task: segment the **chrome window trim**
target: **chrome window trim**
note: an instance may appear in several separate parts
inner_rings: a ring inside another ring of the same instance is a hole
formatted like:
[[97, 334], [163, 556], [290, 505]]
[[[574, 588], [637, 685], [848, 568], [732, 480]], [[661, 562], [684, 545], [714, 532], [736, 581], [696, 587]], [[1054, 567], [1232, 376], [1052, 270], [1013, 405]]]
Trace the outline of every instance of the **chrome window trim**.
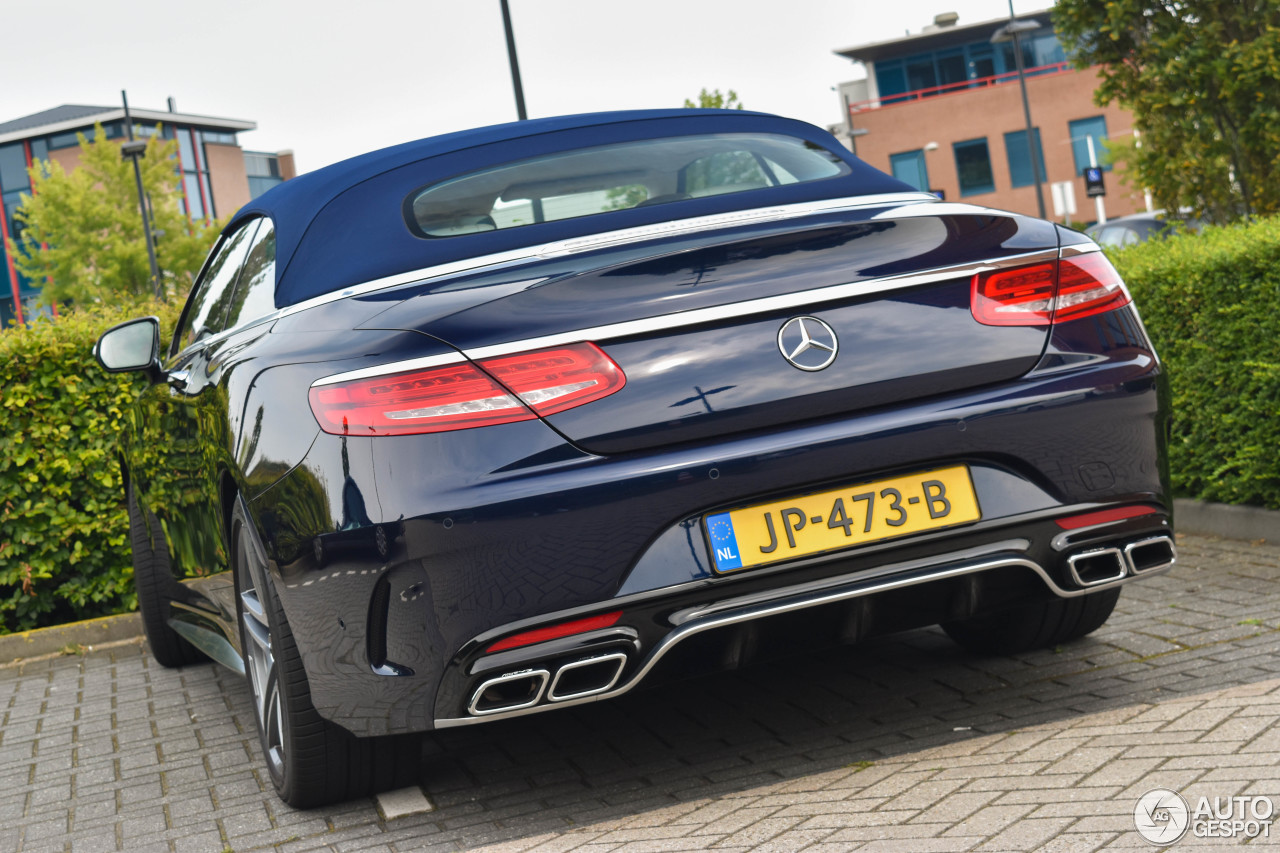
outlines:
[[527, 351], [586, 341], [597, 342], [786, 310], [813, 309], [820, 304], [928, 284], [997, 269], [1057, 258], [1057, 249], [1020, 254], [988, 262], [943, 267], [925, 272], [886, 277], [767, 297], [736, 303], [575, 330], [534, 338], [529, 338], [463, 350], [457, 354], [445, 354], [390, 363], [332, 375], [315, 381], [312, 387], [454, 363], [467, 359], [478, 360]]
[[1059, 252], [1059, 258], [1065, 258], [1101, 252], [1102, 250], [1101, 246], [1095, 243], [1082, 243], [1062, 246]]
[[[340, 300], [465, 272], [515, 265], [521, 262], [554, 258], [656, 238], [696, 233], [714, 229], [790, 219], [822, 213], [848, 211], [895, 205], [899, 207], [874, 215], [875, 220], [905, 219], [926, 216], [968, 214], [1011, 215], [1006, 212], [968, 204], [943, 202], [927, 192], [881, 194], [814, 201], [703, 216], [601, 233], [465, 259], [387, 276], [321, 295], [275, 311], [203, 339], [176, 353], [172, 358], [179, 359], [198, 346], [208, 346], [252, 325], [277, 320]], [[1081, 248], [1081, 252], [1100, 251], [1097, 246]]]
[[350, 371], [321, 378], [312, 383], [312, 388], [385, 375], [448, 365], [462, 362], [466, 360], [465, 356], [458, 352], [453, 352], [407, 360]]
[[819, 213], [854, 210], [919, 202], [937, 198], [924, 192], [882, 194], [831, 199], [708, 215], [606, 232], [464, 259], [383, 277], [319, 296], [282, 309], [281, 316], [287, 316], [341, 299], [399, 286], [418, 283], [449, 275], [532, 260], [555, 258], [606, 247], [727, 227], [790, 219]]

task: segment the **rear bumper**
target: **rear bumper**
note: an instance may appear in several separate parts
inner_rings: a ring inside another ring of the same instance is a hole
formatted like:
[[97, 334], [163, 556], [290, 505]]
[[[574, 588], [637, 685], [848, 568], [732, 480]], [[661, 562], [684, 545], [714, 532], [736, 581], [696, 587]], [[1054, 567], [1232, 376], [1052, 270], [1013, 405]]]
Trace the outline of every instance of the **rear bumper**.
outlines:
[[[253, 503], [309, 680], [319, 713], [360, 735], [415, 731], [506, 715], [469, 713], [477, 683], [512, 672], [482, 653], [499, 635], [615, 608], [643, 615], [616, 644], [627, 663], [581, 667], [616, 684], [583, 697], [561, 688], [559, 703], [538, 699], [531, 709], [604, 698], [630, 689], [700, 638], [733, 630], [704, 610], [694, 621], [671, 621], [673, 614], [762, 594], [775, 603], [822, 587], [818, 602], [782, 612], [740, 617], [750, 623], [870, 601], [875, 630], [898, 630], [1044, 595], [1073, 594], [1142, 576], [1129, 570], [1106, 577], [1103, 558], [1076, 569], [1103, 582], [1084, 588], [1072, 577], [1054, 517], [1122, 503], [1153, 508], [1145, 526], [1128, 522], [1094, 543], [1071, 539], [1074, 548], [1123, 548], [1145, 538], [1170, 537], [1164, 447], [1167, 412], [1159, 365], [1148, 348], [1131, 337], [1109, 355], [1077, 365], [1065, 357], [1050, 371], [1003, 385], [759, 434], [743, 434], [671, 449], [601, 457], [575, 450], [539, 421], [453, 434], [372, 439], [320, 436], [306, 460]], [[981, 522], [721, 577], [712, 574], [698, 519], [725, 507], [956, 463], [970, 465], [983, 511]], [[858, 637], [872, 628], [845, 614], [837, 617], [836, 640]], [[575, 660], [556, 658], [540, 691], [550, 694], [560, 667]]]
[[[942, 555], [879, 565], [822, 578], [720, 597], [703, 590], [691, 591], [657, 602], [615, 600], [607, 606], [625, 608], [622, 620], [611, 628], [509, 651], [486, 654], [482, 650], [506, 631], [491, 632], [449, 668], [438, 699], [436, 729], [463, 726], [612, 698], [635, 689], [676, 652], [699, 638], [712, 639], [693, 654], [711, 669], [741, 665], [747, 645], [761, 646], [760, 637], [784, 617], [800, 613], [805, 620], [805, 645], [852, 641], [872, 634], [908, 627], [892, 613], [905, 604], [922, 624], [971, 617], [1045, 594], [1071, 599], [1169, 570], [1176, 560], [1176, 548], [1166, 515], [1154, 512], [1139, 519], [1101, 525], [1058, 536], [1049, 553], [1038, 560], [1034, 529], [1046, 527], [1043, 521], [1017, 525], [1012, 531], [1030, 534]], [[1107, 561], [1107, 573], [1084, 574], [1068, 569], [1071, 579], [1063, 585], [1060, 568], [1084, 560]], [[574, 690], [557, 690], [557, 684], [573, 678]], [[580, 612], [547, 621], [581, 618]]]

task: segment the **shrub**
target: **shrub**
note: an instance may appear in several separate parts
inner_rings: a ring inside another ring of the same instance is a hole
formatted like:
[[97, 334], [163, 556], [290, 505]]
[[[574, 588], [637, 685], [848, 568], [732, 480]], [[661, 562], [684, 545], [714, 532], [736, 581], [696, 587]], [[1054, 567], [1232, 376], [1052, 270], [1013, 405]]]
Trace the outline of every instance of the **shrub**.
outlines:
[[54, 321], [41, 321], [26, 329], [0, 331], [0, 634], [130, 610], [136, 607], [120, 468], [116, 448], [122, 416], [146, 381], [136, 374], [106, 374], [90, 353], [99, 334], [113, 324], [138, 316], [156, 313], [170, 330], [181, 306], [147, 303], [127, 308], [96, 308], [72, 312]]
[[1175, 494], [1202, 500], [1280, 508], [1280, 287], [1280, 217], [1232, 227], [1209, 228], [1199, 235], [1189, 234], [1133, 246], [1112, 257], [1129, 286], [1170, 377], [1173, 394], [1173, 420], [1170, 457]]

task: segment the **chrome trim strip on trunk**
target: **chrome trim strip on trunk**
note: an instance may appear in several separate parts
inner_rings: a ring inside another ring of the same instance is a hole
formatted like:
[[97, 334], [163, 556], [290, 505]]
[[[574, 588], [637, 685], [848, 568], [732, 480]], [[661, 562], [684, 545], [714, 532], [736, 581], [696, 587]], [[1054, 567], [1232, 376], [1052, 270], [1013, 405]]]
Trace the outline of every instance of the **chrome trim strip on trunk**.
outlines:
[[863, 573], [832, 580], [823, 588], [805, 590], [806, 585], [774, 590], [771, 598], [762, 601], [760, 595], [744, 597], [742, 601], [728, 600], [710, 605], [705, 618], [695, 618], [677, 627], [656, 644], [638, 669], [622, 684], [611, 690], [580, 698], [481, 717], [446, 718], [435, 720], [435, 728], [440, 729], [464, 726], [495, 719], [502, 719], [612, 698], [627, 693], [639, 684], [666, 654], [681, 642], [695, 635], [711, 630], [809, 608], [936, 581], [1005, 568], [1025, 568], [1035, 573], [1055, 595], [1061, 598], [1077, 597], [1167, 570], [1156, 569], [1139, 576], [1131, 575], [1084, 589], [1068, 590], [1058, 585], [1043, 567], [1026, 557], [1008, 556], [957, 564], [952, 560], [926, 569], [884, 577], [868, 578]]
[[508, 265], [522, 261], [555, 258], [592, 250], [662, 237], [677, 236], [722, 228], [784, 220], [822, 213], [847, 211], [938, 200], [930, 193], [892, 193], [821, 200], [702, 216], [612, 231], [469, 258], [387, 276], [321, 295], [280, 310], [277, 315], [283, 317], [341, 299], [464, 272]]
[[1101, 247], [1095, 243], [1082, 243], [1062, 246], [1059, 253], [1060, 258], [1067, 258], [1082, 255], [1096, 253], [1102, 251]]
[[824, 303], [894, 291], [1029, 263], [1057, 259], [1058, 250], [1051, 249], [1026, 253], [990, 261], [949, 266], [921, 272], [871, 279], [723, 305], [668, 314], [464, 350], [458, 355], [447, 354], [398, 362], [332, 375], [316, 381], [311, 387], [434, 366], [420, 363], [432, 359], [441, 359], [436, 364], [448, 364], [468, 359], [477, 360], [585, 341], [599, 342], [636, 335], [665, 331], [778, 311], [801, 309], [821, 310], [815, 306]]
[[392, 374], [449, 365], [465, 361], [465, 355], [454, 352], [412, 359], [350, 371], [321, 378], [312, 383], [311, 388], [321, 387], [338, 383]]

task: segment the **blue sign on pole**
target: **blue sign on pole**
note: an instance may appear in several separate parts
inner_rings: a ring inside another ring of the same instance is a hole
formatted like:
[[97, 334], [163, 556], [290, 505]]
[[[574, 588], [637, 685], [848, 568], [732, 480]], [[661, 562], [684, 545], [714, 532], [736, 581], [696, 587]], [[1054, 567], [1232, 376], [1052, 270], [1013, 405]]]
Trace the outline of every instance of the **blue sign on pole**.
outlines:
[[1086, 186], [1086, 193], [1088, 197], [1105, 196], [1106, 192], [1104, 180], [1104, 174], [1101, 167], [1090, 166], [1083, 169], [1083, 174]]

